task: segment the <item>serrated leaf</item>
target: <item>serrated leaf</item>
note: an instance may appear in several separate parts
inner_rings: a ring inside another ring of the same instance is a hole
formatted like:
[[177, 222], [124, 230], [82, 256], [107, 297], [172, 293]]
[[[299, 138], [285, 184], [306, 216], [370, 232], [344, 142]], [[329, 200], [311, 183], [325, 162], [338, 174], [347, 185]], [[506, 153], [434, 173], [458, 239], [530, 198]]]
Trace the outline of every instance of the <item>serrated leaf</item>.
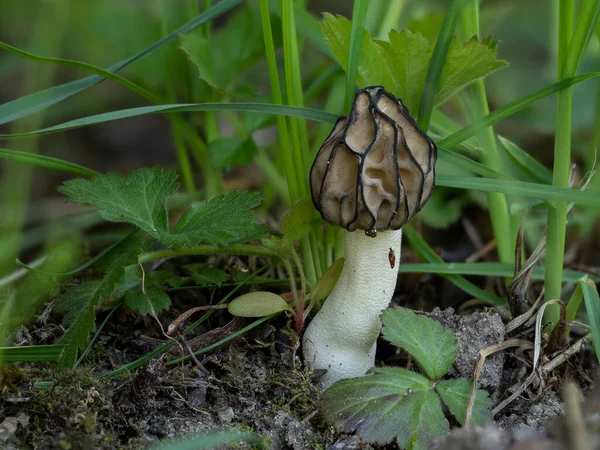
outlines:
[[251, 209], [259, 205], [262, 199], [259, 193], [251, 193], [240, 191], [219, 196], [208, 201], [192, 203], [189, 208], [180, 219], [173, 232], [169, 232], [166, 201], [177, 189], [175, 171], [154, 167], [135, 170], [126, 177], [116, 174], [99, 175], [90, 180], [77, 179], [68, 181], [60, 188], [61, 192], [69, 196], [69, 201], [89, 204], [97, 207], [104, 218], [111, 221], [132, 223], [167, 245], [195, 246], [202, 241], [212, 244], [226, 245], [231, 243], [254, 240], [265, 234], [267, 230], [265, 226], [256, 224], [256, 212]]
[[[437, 392], [450, 411], [460, 423], [464, 425], [467, 407], [473, 385], [473, 381], [462, 378], [456, 379], [442, 380], [435, 385]], [[474, 425], [481, 424], [487, 420], [490, 416], [490, 410], [492, 403], [486, 391], [478, 389], [476, 392], [476, 396], [472, 412], [470, 424]]]
[[[380, 85], [400, 96], [411, 113], [416, 115], [424, 85], [426, 76], [435, 43], [430, 41], [418, 32], [406, 30], [390, 32], [389, 41], [374, 40], [365, 30], [363, 37], [357, 79], [359, 86]], [[485, 76], [508, 64], [504, 61], [496, 59], [497, 53], [495, 47], [497, 42], [488, 37], [480, 41], [475, 37], [463, 44], [457, 37], [453, 37], [437, 88], [435, 104], [439, 104], [475, 80]], [[350, 41], [351, 22], [346, 19], [328, 14], [324, 14], [323, 29], [327, 42], [343, 69], [347, 71], [347, 64]]]
[[248, 166], [252, 161], [258, 150], [256, 145], [251, 137], [247, 139], [243, 139], [239, 137], [226, 138], [218, 139], [210, 143], [208, 150], [211, 155], [211, 159], [215, 167], [229, 170], [239, 165], [244, 166]]
[[286, 247], [301, 239], [308, 234], [311, 228], [310, 222], [315, 215], [315, 210], [311, 201], [307, 199], [303, 199], [296, 203], [283, 217], [281, 225], [281, 231], [283, 235], [281, 246]]
[[390, 443], [398, 434], [398, 429], [407, 429], [414, 430], [415, 423], [413, 399], [431, 390], [431, 382], [421, 375], [402, 368], [386, 368], [384, 369], [375, 369], [367, 376], [342, 380], [335, 383], [325, 392], [322, 404], [322, 411], [327, 421], [333, 425], [339, 432], [356, 433], [368, 442], [380, 444]]
[[419, 33], [408, 30], [397, 31], [393, 30], [389, 35], [389, 42], [381, 41], [376, 42], [384, 49], [383, 54], [393, 78], [395, 87], [395, 94], [400, 97], [409, 111], [416, 115], [417, 112], [433, 48], [429, 40]]
[[[357, 78], [357, 82], [360, 86], [381, 85], [385, 87], [389, 90], [393, 90], [394, 84], [381, 48], [371, 37], [367, 31], [364, 31], [362, 40]], [[325, 13], [323, 17], [322, 25], [325, 38], [342, 68], [347, 70], [349, 48], [351, 29], [351, 22], [343, 17]]]
[[95, 308], [103, 294], [107, 289], [107, 283], [103, 280], [91, 280], [74, 287], [69, 290], [59, 298], [54, 309], [60, 313], [66, 313], [64, 320], [65, 325], [69, 327], [58, 343], [65, 345], [64, 350], [60, 357], [59, 362], [62, 369], [66, 369], [72, 367], [76, 360], [78, 350], [83, 348], [87, 345], [88, 335], [93, 329], [95, 325]]
[[149, 313], [158, 314], [162, 311], [168, 309], [171, 303], [170, 296], [157, 286], [146, 286], [145, 289], [146, 294], [142, 291], [141, 286], [130, 289], [125, 293], [124, 300], [127, 306], [143, 315], [147, 315]]
[[382, 333], [384, 338], [393, 344], [407, 351], [416, 361], [427, 376], [434, 381], [445, 375], [456, 358], [457, 349], [455, 335], [450, 331], [445, 329], [439, 322], [424, 316], [420, 316], [408, 309], [399, 307], [395, 309], [387, 309], [382, 316], [383, 328]]
[[89, 180], [80, 179], [68, 180], [59, 188], [60, 192], [68, 196], [69, 202], [90, 204], [98, 208], [103, 218], [110, 221], [132, 223], [157, 239], [168, 233], [168, 221], [166, 205], [166, 200], [175, 193], [178, 187], [176, 182], [177, 176], [175, 170], [167, 170], [157, 166], [151, 169], [145, 168], [135, 170], [126, 177], [113, 173], [97, 176]]
[[406, 405], [406, 413], [410, 420], [407, 426], [397, 428], [398, 432], [397, 438], [398, 446], [409, 450], [426, 450], [430, 448], [432, 442], [436, 439], [448, 433], [449, 429], [449, 425], [444, 415], [438, 395], [432, 391], [425, 391], [413, 396], [409, 396], [409, 400]]
[[103, 280], [87, 281], [78, 286], [73, 287], [62, 295], [56, 302], [55, 311], [66, 313], [64, 321], [68, 328], [64, 336], [60, 339], [60, 343], [65, 345], [65, 349], [60, 359], [60, 365], [63, 369], [72, 367], [75, 362], [78, 350], [84, 348], [87, 343], [88, 334], [94, 329], [95, 307], [103, 299], [111, 296], [117, 284], [125, 281], [125, 267], [136, 261], [138, 255], [141, 250], [142, 240], [137, 234], [133, 234], [111, 249], [98, 263], [98, 267], [105, 272]]
[[446, 59], [440, 80], [438, 86], [438, 90], [435, 99], [435, 103], [439, 104], [454, 94], [474, 81], [489, 74], [498, 69], [509, 65], [506, 61], [496, 59], [497, 53], [496, 47], [497, 41], [493, 40], [489, 37], [479, 41], [475, 36], [464, 44], [454, 35]]
[[211, 284], [219, 286], [228, 280], [229, 276], [226, 272], [206, 264], [191, 264], [182, 267], [191, 272], [193, 281], [199, 286], [205, 286]]
[[201, 241], [214, 244], [225, 245], [238, 242], [245, 242], [260, 238], [267, 232], [268, 227], [256, 224], [256, 211], [252, 210], [261, 203], [262, 198], [259, 192], [251, 192], [237, 191], [225, 195], [221, 195], [208, 201], [194, 202], [178, 222], [172, 234], [167, 238], [163, 236], [163, 242], [167, 241], [171, 245], [195, 246]]
[[337, 260], [328, 268], [326, 270], [316, 284], [311, 293], [311, 302], [317, 302], [326, 298], [331, 292], [335, 286], [343, 268], [345, 259], [342, 257]]
[[228, 304], [228, 310], [230, 314], [240, 317], [263, 317], [287, 310], [292, 311], [291, 306], [280, 296], [271, 292], [261, 291], [241, 295]]

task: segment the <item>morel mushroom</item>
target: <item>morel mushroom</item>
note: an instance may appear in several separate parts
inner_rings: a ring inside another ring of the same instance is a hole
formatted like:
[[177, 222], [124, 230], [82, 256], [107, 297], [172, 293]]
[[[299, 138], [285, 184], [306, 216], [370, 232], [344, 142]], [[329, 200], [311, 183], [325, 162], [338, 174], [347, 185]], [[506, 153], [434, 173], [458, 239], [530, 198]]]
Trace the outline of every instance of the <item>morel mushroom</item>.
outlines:
[[380, 314], [389, 304], [395, 289], [401, 248], [402, 226], [423, 208], [430, 196], [434, 185], [436, 153], [436, 146], [419, 128], [401, 101], [377, 85], [357, 92], [349, 117], [340, 117], [318, 153], [310, 173], [310, 181], [313, 203], [327, 222], [346, 229], [345, 264], [337, 284], [303, 335], [303, 353], [307, 364], [317, 370], [327, 370], [320, 380], [326, 388], [340, 379], [362, 376], [374, 365], [376, 343], [381, 327]]

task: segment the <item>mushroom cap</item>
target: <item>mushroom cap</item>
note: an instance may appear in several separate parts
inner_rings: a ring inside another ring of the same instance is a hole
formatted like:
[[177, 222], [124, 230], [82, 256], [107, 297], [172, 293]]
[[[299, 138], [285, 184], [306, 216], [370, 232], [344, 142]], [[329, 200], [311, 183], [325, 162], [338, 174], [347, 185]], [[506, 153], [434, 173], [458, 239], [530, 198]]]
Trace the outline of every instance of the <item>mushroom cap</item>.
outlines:
[[310, 185], [314, 205], [328, 223], [345, 228], [349, 231], [364, 230], [367, 235], [376, 236], [377, 231], [397, 230], [421, 210], [431, 195], [435, 178], [436, 146], [431, 140], [417, 125], [402, 102], [380, 86], [371, 86], [357, 92], [349, 116], [341, 116], [317, 154], [310, 173]]

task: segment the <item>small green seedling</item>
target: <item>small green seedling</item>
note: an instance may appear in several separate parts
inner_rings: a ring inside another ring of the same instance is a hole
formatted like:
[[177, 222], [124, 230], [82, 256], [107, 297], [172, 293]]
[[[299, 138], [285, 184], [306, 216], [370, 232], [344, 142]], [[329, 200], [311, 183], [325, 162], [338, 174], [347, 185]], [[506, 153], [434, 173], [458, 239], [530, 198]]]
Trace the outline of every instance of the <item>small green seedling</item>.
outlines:
[[[444, 329], [439, 322], [424, 316], [420, 316], [405, 308], [386, 310], [383, 314], [383, 337], [394, 345], [407, 351], [418, 365], [422, 374], [399, 367], [373, 368], [366, 376], [338, 381], [325, 392], [322, 408], [325, 418], [341, 432], [356, 433], [368, 443], [387, 444], [396, 439], [399, 447], [412, 450], [425, 449], [430, 442], [449, 431], [449, 424], [442, 407], [443, 402], [449, 412], [460, 424], [464, 424], [468, 402], [472, 387], [472, 381], [463, 378], [453, 379], [443, 379], [456, 357], [457, 351], [456, 338], [452, 332]], [[477, 390], [471, 418], [471, 424], [481, 423], [488, 418], [491, 404], [486, 391]]]

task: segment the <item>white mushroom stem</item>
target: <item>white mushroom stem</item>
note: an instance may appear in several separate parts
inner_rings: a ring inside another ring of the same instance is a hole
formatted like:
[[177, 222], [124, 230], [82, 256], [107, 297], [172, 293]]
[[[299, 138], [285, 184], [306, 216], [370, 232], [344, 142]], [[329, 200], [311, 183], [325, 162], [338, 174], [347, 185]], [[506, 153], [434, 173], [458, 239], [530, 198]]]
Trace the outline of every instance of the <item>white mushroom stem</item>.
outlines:
[[[346, 232], [345, 255], [345, 264], [336, 285], [318, 313], [308, 327], [303, 337], [303, 350], [305, 361], [314, 370], [326, 370], [325, 375], [319, 379], [326, 388], [340, 379], [362, 376], [374, 365], [376, 341], [381, 329], [380, 314], [388, 307], [396, 286], [400, 257], [402, 230], [379, 232], [375, 238], [367, 236], [363, 231]], [[391, 261], [391, 255], [395, 255], [395, 263], [393, 268]]]

